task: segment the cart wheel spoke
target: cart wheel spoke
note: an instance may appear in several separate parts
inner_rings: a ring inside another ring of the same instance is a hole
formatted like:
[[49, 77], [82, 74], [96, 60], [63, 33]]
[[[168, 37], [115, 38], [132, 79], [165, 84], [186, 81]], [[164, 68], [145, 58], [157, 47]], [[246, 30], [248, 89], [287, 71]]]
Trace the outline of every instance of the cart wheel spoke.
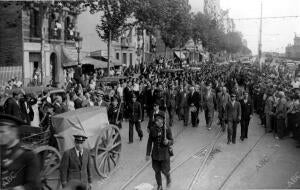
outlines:
[[118, 142], [112, 146], [112, 149], [116, 148], [117, 146], [121, 145], [121, 142]]
[[112, 156], [113, 155], [110, 155], [110, 159], [111, 159], [114, 165], [115, 167], [116, 165], [116, 163]]
[[121, 151], [112, 150], [108, 151], [113, 154], [120, 154]]
[[96, 142], [95, 149], [96, 150], [93, 157], [94, 158], [95, 168], [98, 174], [102, 177], [108, 177], [109, 174], [114, 170], [117, 165], [119, 161], [122, 146], [120, 133], [118, 127], [113, 125], [109, 125], [102, 129], [102, 130]]

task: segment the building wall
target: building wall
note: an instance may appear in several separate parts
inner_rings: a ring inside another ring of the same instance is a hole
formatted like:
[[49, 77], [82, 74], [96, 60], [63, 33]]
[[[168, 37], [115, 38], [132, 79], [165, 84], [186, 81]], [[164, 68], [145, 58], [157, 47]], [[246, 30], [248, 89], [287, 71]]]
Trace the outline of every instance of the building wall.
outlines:
[[1, 7], [0, 10], [0, 45], [0, 66], [22, 66], [22, 22], [21, 18], [22, 16], [21, 11], [22, 13], [21, 8], [13, 5], [10, 6], [5, 8]]

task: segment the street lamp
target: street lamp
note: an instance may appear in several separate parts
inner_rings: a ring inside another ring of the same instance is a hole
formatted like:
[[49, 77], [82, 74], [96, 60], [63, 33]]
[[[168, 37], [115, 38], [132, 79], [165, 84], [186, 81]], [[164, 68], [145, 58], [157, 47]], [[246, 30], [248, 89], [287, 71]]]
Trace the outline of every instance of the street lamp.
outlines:
[[81, 37], [79, 32], [78, 31], [77, 36], [75, 39], [75, 45], [77, 52], [78, 56], [77, 61], [78, 61], [78, 65], [80, 65], [80, 50], [82, 47], [82, 42], [83, 38]]

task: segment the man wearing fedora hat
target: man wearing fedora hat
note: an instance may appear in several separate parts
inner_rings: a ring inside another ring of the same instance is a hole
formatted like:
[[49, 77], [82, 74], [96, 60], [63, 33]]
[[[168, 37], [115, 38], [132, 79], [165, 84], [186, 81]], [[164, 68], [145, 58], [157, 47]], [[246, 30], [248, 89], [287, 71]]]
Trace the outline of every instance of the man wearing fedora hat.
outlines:
[[78, 134], [80, 135], [74, 135], [75, 147], [68, 150], [64, 152], [61, 162], [60, 169], [60, 177], [63, 188], [67, 186], [68, 183], [72, 180], [77, 180], [86, 185], [86, 186], [89, 190], [91, 188], [90, 184], [92, 183], [91, 168], [91, 158], [90, 151], [83, 146], [84, 143], [87, 138], [86, 136], [82, 135]]
[[0, 154], [1, 160], [0, 167], [1, 165], [0, 176], [0, 189], [9, 190], [39, 190], [41, 185], [39, 176], [40, 172], [39, 160], [36, 154], [32, 151], [26, 150], [20, 146], [19, 134], [18, 130], [20, 126], [26, 124], [21, 120], [13, 116], [2, 114], [4, 115], [0, 115]]

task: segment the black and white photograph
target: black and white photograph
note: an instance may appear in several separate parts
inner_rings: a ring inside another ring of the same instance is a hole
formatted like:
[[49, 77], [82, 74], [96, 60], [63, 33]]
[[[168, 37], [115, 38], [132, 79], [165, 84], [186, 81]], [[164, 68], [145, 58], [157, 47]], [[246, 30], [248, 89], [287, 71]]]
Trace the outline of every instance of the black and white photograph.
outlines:
[[0, 190], [231, 190], [300, 189], [300, 0], [60, 0], [0, 0]]

